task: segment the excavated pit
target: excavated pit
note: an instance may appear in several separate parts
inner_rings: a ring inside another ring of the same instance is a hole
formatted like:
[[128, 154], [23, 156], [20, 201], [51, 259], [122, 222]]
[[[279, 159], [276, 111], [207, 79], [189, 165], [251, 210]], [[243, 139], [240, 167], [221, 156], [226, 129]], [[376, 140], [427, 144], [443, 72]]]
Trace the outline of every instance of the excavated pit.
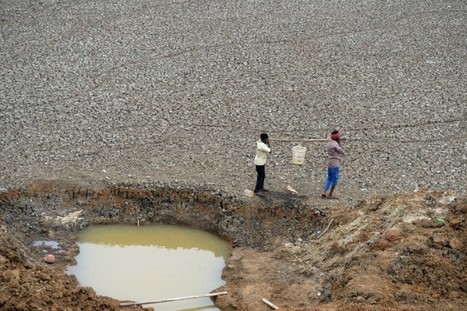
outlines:
[[[278, 192], [269, 192], [265, 198], [251, 200], [255, 205], [221, 193], [189, 189], [170, 189], [149, 185], [108, 185], [87, 187], [59, 182], [33, 183], [23, 189], [3, 189], [0, 193], [0, 309], [6, 310], [121, 310], [120, 301], [107, 297], [98, 296], [92, 288], [80, 287], [75, 277], [65, 273], [65, 266], [75, 263], [75, 256], [80, 252], [75, 239], [83, 229], [95, 224], [162, 224], [187, 226], [215, 234], [231, 244], [232, 250], [221, 275], [226, 284], [215, 290], [229, 293], [212, 300], [221, 311], [249, 310], [271, 310], [262, 300], [271, 301], [285, 311], [391, 311], [395, 310], [426, 311], [445, 310], [458, 311], [467, 309], [467, 239], [467, 196], [455, 192], [430, 189], [365, 198], [353, 205], [337, 200], [324, 200]], [[56, 264], [47, 264], [42, 260], [49, 251], [56, 255]], [[126, 309], [141, 310], [137, 305]]]
[[[91, 288], [80, 288], [75, 277], [64, 274], [65, 266], [75, 263], [75, 256], [80, 252], [75, 240], [81, 230], [91, 225], [112, 224], [129, 224], [138, 225], [160, 224], [181, 225], [199, 229], [218, 235], [236, 248], [252, 248], [258, 251], [267, 251], [284, 240], [304, 239], [323, 227], [322, 220], [322, 212], [305, 206], [300, 196], [277, 193], [270, 193], [271, 205], [267, 201], [257, 206], [248, 205], [231, 197], [226, 197], [221, 194], [184, 189], [166, 189], [149, 186], [118, 185], [92, 188], [58, 182], [33, 183], [22, 189], [3, 190], [0, 194], [2, 234], [2, 263], [9, 264], [9, 270], [3, 273], [4, 282], [19, 285], [0, 295], [0, 306], [6, 310], [26, 310], [31, 306], [38, 309], [60, 310], [62, 306], [58, 301], [66, 302], [71, 309], [78, 307], [91, 310], [98, 307], [110, 310], [119, 310], [118, 301], [97, 296]], [[23, 292], [20, 288], [29, 288], [34, 293], [34, 282], [46, 283], [57, 279], [64, 289], [56, 293], [57, 282], [52, 282], [34, 294]], [[42, 257], [50, 252], [56, 256], [56, 263], [52, 265], [45, 264]]]

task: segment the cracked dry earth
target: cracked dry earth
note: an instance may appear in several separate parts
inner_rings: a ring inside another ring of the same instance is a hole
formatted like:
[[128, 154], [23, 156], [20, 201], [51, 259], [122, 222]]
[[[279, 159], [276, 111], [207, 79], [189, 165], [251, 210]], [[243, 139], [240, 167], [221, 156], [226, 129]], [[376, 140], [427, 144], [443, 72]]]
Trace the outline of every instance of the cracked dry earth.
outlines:
[[[222, 274], [228, 294], [214, 301], [220, 310], [265, 311], [271, 309], [260, 300], [265, 297], [283, 310], [304, 311], [467, 310], [466, 243], [467, 126], [466, 97], [465, 0], [402, 1], [302, 0], [225, 1], [73, 0], [0, 0], [0, 158], [0, 310], [120, 310], [119, 300], [98, 296], [91, 288], [83, 288], [64, 269], [78, 255], [77, 234], [89, 225], [98, 224], [178, 224], [213, 232], [232, 244], [232, 253]], [[301, 167], [290, 165], [290, 152], [295, 142], [275, 142], [268, 163], [268, 186], [272, 191], [264, 198], [243, 199], [243, 190], [254, 185], [254, 142], [263, 130], [278, 138], [324, 138], [336, 126], [353, 139], [344, 144], [346, 152], [338, 202], [319, 199], [326, 162], [322, 145], [307, 143], [306, 163]], [[47, 266], [42, 259], [47, 248], [33, 246], [34, 240], [58, 240], [57, 263]], [[287, 185], [293, 186], [300, 195], [284, 192]]]

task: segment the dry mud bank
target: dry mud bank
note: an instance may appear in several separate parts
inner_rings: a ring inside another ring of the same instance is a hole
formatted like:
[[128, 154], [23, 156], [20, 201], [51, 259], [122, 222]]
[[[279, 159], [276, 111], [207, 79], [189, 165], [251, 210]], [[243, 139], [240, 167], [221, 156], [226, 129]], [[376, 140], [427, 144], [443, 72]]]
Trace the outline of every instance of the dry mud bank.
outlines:
[[[312, 205], [307, 198], [280, 193], [271, 193], [272, 201], [258, 201], [253, 205], [220, 194], [183, 189], [162, 189], [149, 186], [120, 185], [89, 188], [69, 184], [48, 182], [32, 184], [25, 188], [0, 192], [1, 251], [0, 306], [6, 310], [77, 310], [119, 310], [118, 302], [109, 298], [96, 296], [92, 289], [79, 287], [74, 277], [65, 274], [63, 268], [74, 261], [74, 257], [79, 251], [75, 242], [76, 233], [90, 224], [136, 223], [145, 224], [163, 223], [188, 225], [215, 233], [232, 243], [233, 250], [222, 275], [229, 295], [219, 297], [215, 302], [221, 310], [269, 310], [260, 298], [266, 298], [286, 310], [463, 310], [467, 305], [466, 248], [467, 242], [465, 215], [467, 211], [467, 198], [454, 193], [427, 191], [369, 198], [351, 206], [340, 203], [316, 201]], [[46, 247], [33, 247], [34, 240], [52, 240], [59, 241], [60, 251], [56, 251], [57, 264], [47, 265], [41, 261]]]

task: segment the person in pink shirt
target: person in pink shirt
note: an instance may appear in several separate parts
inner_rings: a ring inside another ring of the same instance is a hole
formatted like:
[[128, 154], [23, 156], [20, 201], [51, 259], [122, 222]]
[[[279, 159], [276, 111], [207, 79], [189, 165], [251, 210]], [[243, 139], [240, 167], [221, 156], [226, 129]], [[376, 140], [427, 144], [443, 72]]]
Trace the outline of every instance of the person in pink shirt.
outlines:
[[340, 142], [341, 134], [337, 131], [333, 131], [331, 134], [331, 140], [327, 144], [326, 148], [328, 156], [328, 163], [327, 178], [326, 182], [324, 186], [324, 191], [322, 195], [323, 198], [334, 199], [338, 199], [332, 195], [338, 183], [340, 170], [340, 161], [343, 154], [343, 149]]

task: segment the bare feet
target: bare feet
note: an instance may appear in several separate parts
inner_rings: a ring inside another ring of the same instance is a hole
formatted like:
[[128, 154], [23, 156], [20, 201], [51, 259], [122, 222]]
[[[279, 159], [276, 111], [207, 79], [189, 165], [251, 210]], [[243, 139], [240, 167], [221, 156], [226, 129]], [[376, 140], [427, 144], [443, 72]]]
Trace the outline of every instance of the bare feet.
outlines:
[[332, 199], [337, 200], [340, 198], [333, 196], [327, 196], [328, 199]]

